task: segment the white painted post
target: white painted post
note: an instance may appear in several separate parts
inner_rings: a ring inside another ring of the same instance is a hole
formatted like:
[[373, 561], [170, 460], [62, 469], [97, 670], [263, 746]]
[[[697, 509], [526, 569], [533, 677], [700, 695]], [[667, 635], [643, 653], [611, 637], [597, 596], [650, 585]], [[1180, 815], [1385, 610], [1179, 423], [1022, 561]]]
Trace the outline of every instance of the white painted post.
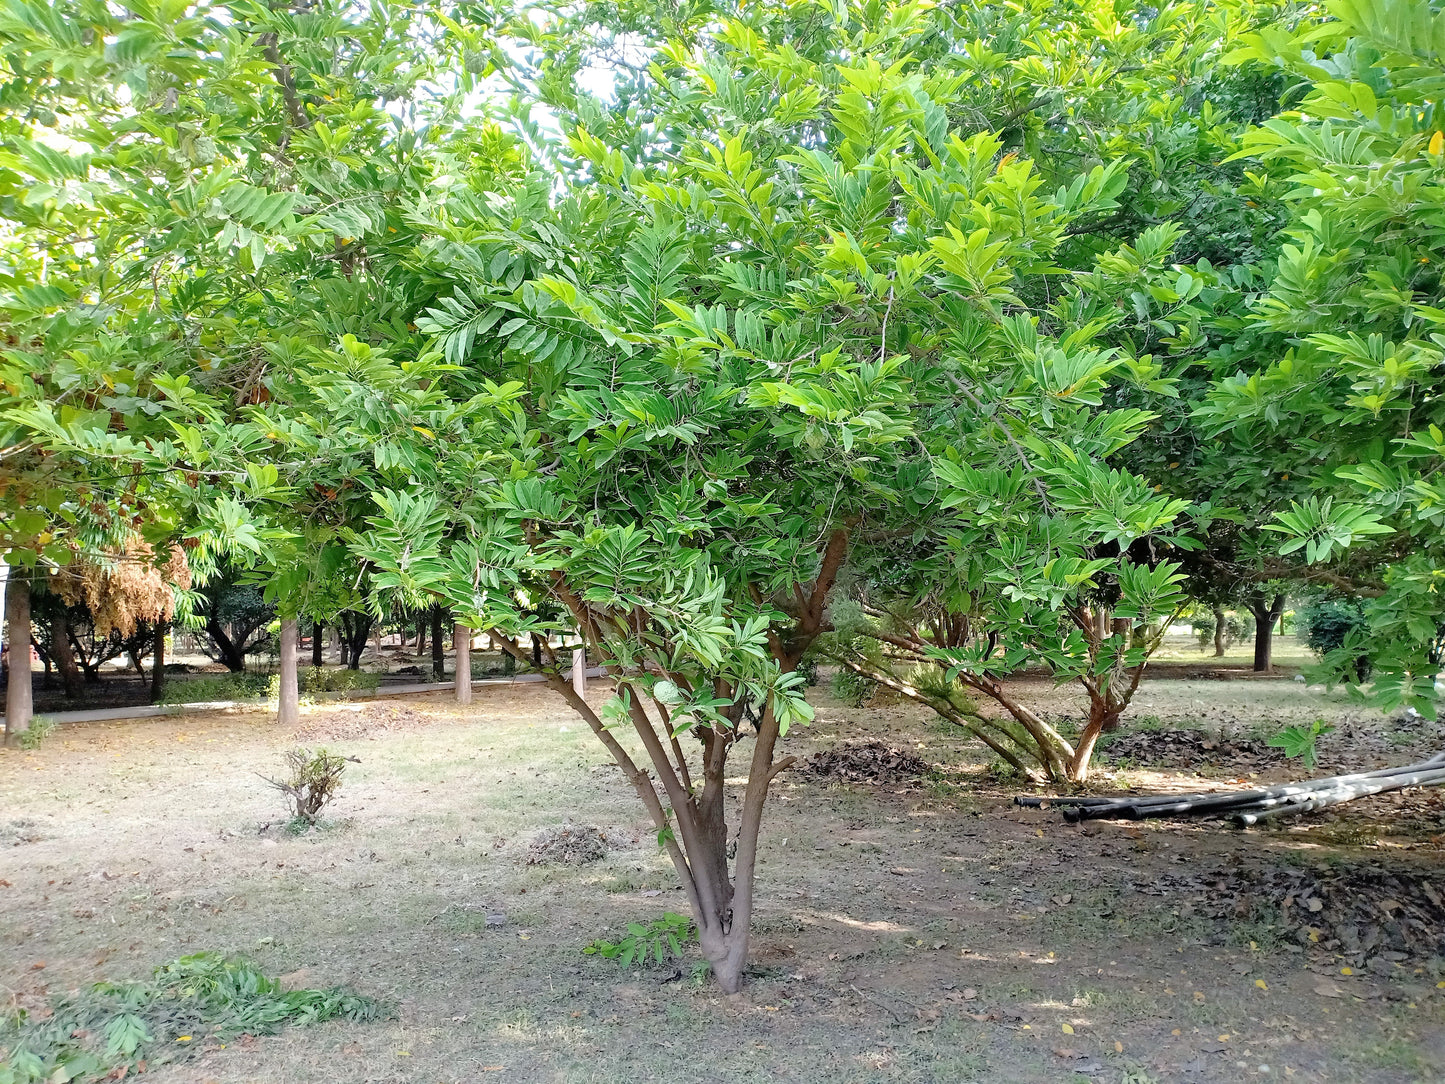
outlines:
[[585, 647], [579, 647], [573, 650], [573, 667], [572, 678], [574, 690], [580, 698], [586, 696], [586, 660]]

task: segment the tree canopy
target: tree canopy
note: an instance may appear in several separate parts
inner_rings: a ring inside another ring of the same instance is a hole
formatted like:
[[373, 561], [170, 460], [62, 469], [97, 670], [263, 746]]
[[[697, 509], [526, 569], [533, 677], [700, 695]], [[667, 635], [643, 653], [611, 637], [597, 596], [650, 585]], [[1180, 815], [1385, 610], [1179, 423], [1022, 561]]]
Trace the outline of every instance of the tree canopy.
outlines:
[[[639, 793], [688, 893], [707, 958], [728, 990], [742, 981], [761, 816], [788, 729], [812, 719], [799, 664], [820, 655], [882, 682], [974, 733], [1011, 765], [1039, 779], [1086, 781], [1095, 743], [1123, 714], [1170, 622], [1192, 600], [1271, 599], [1300, 582], [1367, 599], [1368, 629], [1326, 657], [1330, 675], [1357, 682], [1372, 655], [1375, 697], [1432, 712], [1442, 633], [1439, 463], [1445, 448], [1434, 386], [1445, 346], [1440, 279], [1444, 17], [1421, 0], [1340, 0], [1319, 8], [1204, 0], [1152, 9], [1121, 3], [637, 2], [572, 5], [132, 4], [18, 0], [0, 14], [0, 161], [5, 339], [0, 365], [0, 549], [21, 569], [144, 562], [173, 585], [184, 614], [219, 571], [261, 586], [284, 620], [444, 607], [461, 626], [489, 631], [523, 666], [551, 633], [580, 635], [615, 687], [605, 705], [578, 696], [549, 646], [539, 668], [607, 748]], [[1029, 666], [1083, 686], [1090, 709], [1072, 730], [1047, 722], [1001, 682]], [[739, 810], [728, 804], [729, 757], [751, 740]]]

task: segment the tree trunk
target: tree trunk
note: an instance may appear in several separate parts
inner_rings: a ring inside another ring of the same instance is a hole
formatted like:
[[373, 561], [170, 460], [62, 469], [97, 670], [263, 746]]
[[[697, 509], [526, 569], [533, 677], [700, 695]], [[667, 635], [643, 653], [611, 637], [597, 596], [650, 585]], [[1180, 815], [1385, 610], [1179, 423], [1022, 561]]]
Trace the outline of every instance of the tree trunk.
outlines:
[[312, 647], [312, 667], [319, 668], [324, 665], [324, 626], [322, 622], [316, 621], [313, 628]]
[[1215, 619], [1214, 642], [1214, 657], [1222, 657], [1225, 653], [1226, 616], [1222, 607], [1215, 606], [1212, 611]]
[[455, 676], [455, 685], [457, 701], [461, 704], [466, 705], [472, 703], [472, 694], [470, 652], [472, 629], [459, 623], [454, 626]]
[[1099, 738], [1104, 733], [1118, 728], [1119, 712], [1109, 712], [1103, 704], [1095, 704], [1091, 709], [1090, 720], [1079, 737], [1068, 767], [1068, 781], [1076, 783], [1087, 782], [1092, 762], [1093, 752]]
[[222, 663], [230, 672], [240, 673], [245, 671], [245, 658], [241, 651], [241, 646], [233, 641], [219, 620], [212, 616], [207, 616], [206, 631], [216, 647]]
[[150, 699], [153, 704], [159, 702], [164, 682], [165, 658], [165, 639], [168, 625], [164, 622], [157, 622], [155, 631], [150, 688]]
[[536, 633], [530, 634], [532, 659], [533, 665], [536, 669], [540, 670], [542, 666], [542, 648], [541, 641]]
[[11, 566], [5, 584], [5, 644], [9, 660], [6, 705], [6, 737], [13, 738], [29, 729], [33, 713], [33, 696], [31, 670], [31, 581], [29, 571]]
[[1272, 642], [1275, 624], [1283, 611], [1285, 603], [1285, 594], [1280, 594], [1267, 606], [1263, 595], [1251, 601], [1250, 608], [1256, 619], [1253, 672], [1267, 673], [1272, 671]]
[[51, 627], [52, 653], [64, 687], [65, 695], [70, 698], [79, 695], [83, 679], [72, 647], [69, 640], [70, 633], [67, 614], [62, 609], [51, 618]]
[[415, 653], [419, 658], [425, 654], [426, 647], [427, 625], [429, 615], [425, 612], [418, 618], [417, 627], [417, 637], [416, 642]]
[[431, 613], [431, 628], [432, 674], [434, 682], [441, 682], [445, 680], [444, 647], [442, 631], [443, 625], [443, 615], [440, 605], [433, 605]]
[[280, 626], [278, 712], [277, 723], [283, 726], [292, 727], [299, 725], [298, 639], [298, 621], [294, 618], [281, 620]]

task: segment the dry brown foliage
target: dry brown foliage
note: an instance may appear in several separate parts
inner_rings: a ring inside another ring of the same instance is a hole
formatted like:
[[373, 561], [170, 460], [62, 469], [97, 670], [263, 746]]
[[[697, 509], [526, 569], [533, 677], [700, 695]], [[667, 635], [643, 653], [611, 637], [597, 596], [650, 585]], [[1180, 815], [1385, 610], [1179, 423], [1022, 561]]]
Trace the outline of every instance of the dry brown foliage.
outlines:
[[83, 604], [90, 610], [96, 631], [103, 634], [115, 629], [125, 638], [133, 635], [139, 622], [155, 623], [169, 620], [175, 609], [174, 588], [189, 589], [193, 580], [184, 551], [175, 545], [159, 563], [151, 546], [135, 534], [121, 549], [100, 557], [78, 555], [70, 565], [51, 571], [50, 588], [69, 605]]

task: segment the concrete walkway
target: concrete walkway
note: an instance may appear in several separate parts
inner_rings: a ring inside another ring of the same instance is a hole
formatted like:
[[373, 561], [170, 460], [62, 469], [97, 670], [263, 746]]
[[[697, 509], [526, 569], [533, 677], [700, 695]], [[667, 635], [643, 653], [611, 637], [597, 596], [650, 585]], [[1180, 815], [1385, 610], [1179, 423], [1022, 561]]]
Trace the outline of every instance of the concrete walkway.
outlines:
[[[268, 706], [265, 697], [250, 700], [203, 702], [167, 705], [143, 705], [111, 709], [36, 713], [31, 722], [58, 724], [148, 718], [219, 711], [241, 708], [253, 709]], [[375, 690], [354, 690], [313, 695], [312, 700], [348, 699], [368, 700], [432, 692], [454, 690], [455, 682], [449, 681], [379, 687]], [[534, 683], [544, 680], [541, 674], [525, 673], [506, 677], [473, 679], [472, 687]], [[585, 672], [588, 678], [606, 676], [602, 667], [592, 667]], [[570, 682], [571, 670], [563, 673]], [[4, 725], [4, 718], [0, 715], [0, 730]]]

